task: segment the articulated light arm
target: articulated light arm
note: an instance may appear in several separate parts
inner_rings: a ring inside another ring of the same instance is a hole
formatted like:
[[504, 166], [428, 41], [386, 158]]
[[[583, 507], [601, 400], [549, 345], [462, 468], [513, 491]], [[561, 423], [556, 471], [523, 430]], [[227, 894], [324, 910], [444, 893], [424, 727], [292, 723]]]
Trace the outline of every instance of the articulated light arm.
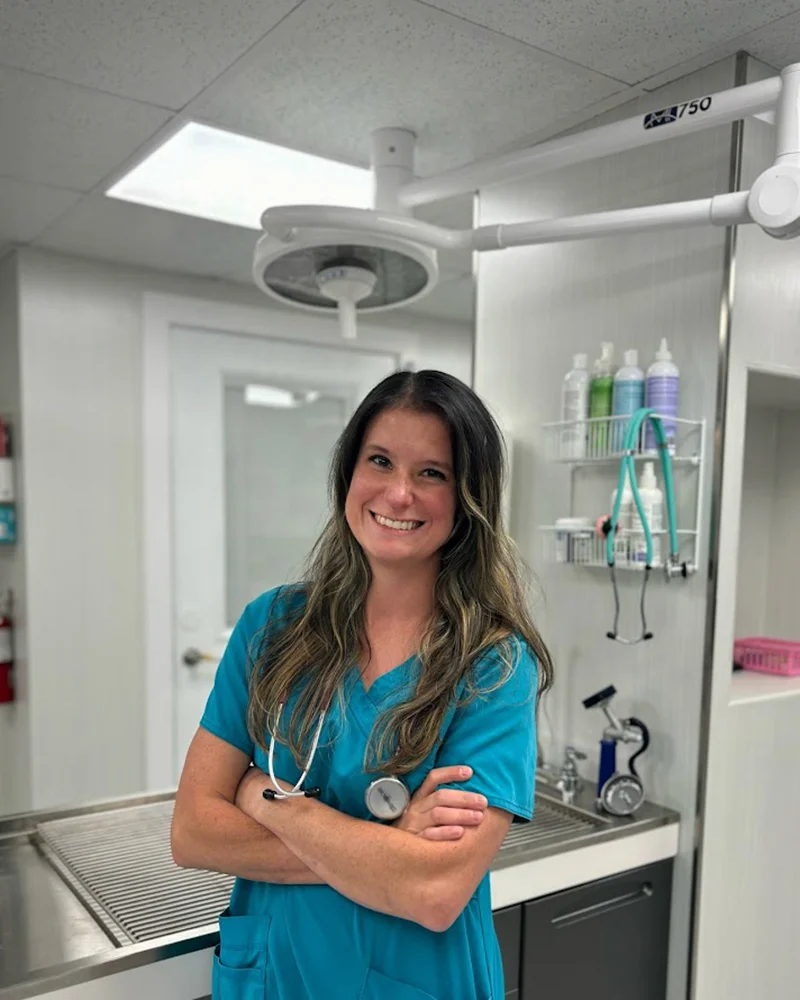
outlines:
[[[413, 177], [414, 135], [403, 129], [380, 129], [373, 134], [373, 210], [325, 206], [283, 206], [268, 209], [262, 216], [263, 235], [255, 249], [253, 271], [256, 282], [266, 293], [300, 307], [326, 311], [334, 300], [348, 308], [351, 321], [345, 326], [352, 336], [352, 313], [397, 307], [426, 295], [438, 280], [436, 251], [495, 251], [507, 248], [693, 226], [729, 226], [755, 222], [766, 234], [783, 239], [800, 235], [800, 63], [787, 67], [778, 77], [681, 102], [636, 117], [543, 142], [531, 148], [488, 159], [425, 180]], [[465, 229], [450, 229], [413, 218], [411, 207], [640, 147], [756, 115], [765, 116], [775, 113], [776, 161], [756, 179], [750, 191], [722, 193], [712, 198]], [[371, 277], [371, 283], [354, 282], [355, 269]]]
[[[352, 235], [354, 240], [366, 234], [411, 240], [437, 250], [491, 250], [644, 231], [702, 225], [724, 226], [756, 222], [774, 237], [794, 236], [800, 229], [800, 64], [788, 67], [781, 76], [673, 105], [650, 113], [548, 141], [531, 148], [473, 164], [425, 180], [413, 180], [408, 164], [412, 149], [402, 130], [380, 130], [375, 145], [376, 211], [319, 206], [286, 206], [267, 210], [261, 220], [267, 234], [290, 244], [298, 231], [333, 230]], [[712, 198], [505, 225], [485, 226], [470, 230], [452, 230], [422, 222], [409, 215], [408, 207], [467, 192], [485, 186], [574, 164], [720, 125], [776, 109], [777, 153], [775, 165], [758, 178], [751, 192], [723, 193]]]
[[707, 225], [729, 226], [751, 221], [748, 210], [748, 192], [736, 192], [711, 198], [520, 223], [484, 226], [471, 230], [451, 230], [421, 222], [409, 216], [397, 216], [387, 213], [322, 206], [288, 206], [268, 209], [261, 219], [266, 232], [286, 242], [292, 242], [294, 232], [311, 230], [347, 232], [356, 243], [360, 236], [375, 235], [413, 240], [438, 250], [465, 250], [484, 251], [661, 229]]
[[[782, 77], [776, 77], [680, 103], [642, 115], [545, 141], [532, 147], [476, 162], [429, 178], [417, 179], [403, 186], [399, 193], [399, 201], [403, 206], [412, 207], [475, 191], [483, 187], [543, 173], [721, 125], [774, 109], [782, 92]], [[783, 76], [796, 68], [790, 66]]]

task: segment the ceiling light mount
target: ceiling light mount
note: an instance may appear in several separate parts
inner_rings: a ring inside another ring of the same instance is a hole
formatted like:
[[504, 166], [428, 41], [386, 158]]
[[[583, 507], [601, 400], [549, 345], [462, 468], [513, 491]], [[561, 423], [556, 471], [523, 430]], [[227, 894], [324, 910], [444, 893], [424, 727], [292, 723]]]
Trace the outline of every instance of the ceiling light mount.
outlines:
[[[780, 239], [800, 235], [800, 64], [793, 64], [776, 77], [724, 91], [639, 116], [541, 143], [534, 147], [479, 162], [431, 178], [416, 180], [413, 174], [414, 135], [404, 129], [381, 129], [372, 134], [373, 210], [301, 205], [270, 208], [261, 215], [264, 234], [256, 246], [253, 272], [256, 283], [269, 294], [295, 305], [318, 310], [339, 309], [345, 336], [354, 336], [354, 313], [398, 307], [428, 294], [438, 278], [437, 250], [460, 250], [483, 252], [511, 247], [699, 225], [728, 226], [756, 222], [767, 233]], [[751, 191], [723, 193], [711, 198], [454, 231], [424, 223], [411, 216], [413, 206], [471, 192], [484, 187], [641, 147], [774, 110], [777, 139], [776, 163], [756, 180]], [[338, 277], [329, 287], [326, 274], [336, 256], [352, 258], [356, 268], [372, 274], [369, 282], [362, 276]]]

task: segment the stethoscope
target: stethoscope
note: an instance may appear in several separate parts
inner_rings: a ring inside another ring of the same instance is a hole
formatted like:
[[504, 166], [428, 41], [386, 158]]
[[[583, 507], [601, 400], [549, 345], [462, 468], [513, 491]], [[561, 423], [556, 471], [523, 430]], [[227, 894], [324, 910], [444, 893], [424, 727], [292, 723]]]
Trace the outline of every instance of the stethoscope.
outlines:
[[[390, 776], [383, 776], [372, 781], [365, 791], [365, 803], [369, 812], [378, 820], [393, 820], [399, 818], [404, 812], [410, 803], [410, 794], [406, 786], [400, 779]], [[304, 789], [303, 785], [312, 765], [318, 746], [326, 714], [325, 710], [320, 714], [311, 747], [301, 775], [291, 790], [287, 791], [280, 789], [274, 770], [275, 731], [277, 731], [283, 707], [283, 702], [278, 707], [274, 728], [271, 734], [268, 757], [268, 769], [273, 788], [268, 788], [263, 791], [263, 797], [270, 801], [299, 797], [319, 798], [321, 791], [319, 787]]]
[[[636, 446], [642, 426], [649, 420], [653, 427], [659, 451], [663, 477], [670, 552], [665, 564], [667, 579], [676, 574], [688, 575], [686, 563], [680, 564], [677, 531], [677, 520], [672, 465], [667, 438], [661, 418], [652, 409], [644, 408], [637, 411], [631, 418], [626, 430], [616, 499], [608, 528], [606, 543], [606, 554], [614, 593], [615, 611], [613, 629], [606, 634], [609, 638], [624, 644], [632, 645], [652, 638], [653, 634], [647, 627], [645, 604], [646, 589], [650, 574], [653, 555], [652, 536], [636, 481], [634, 457], [637, 453]], [[626, 639], [619, 636], [618, 630], [620, 602], [615, 570], [614, 543], [626, 477], [628, 478], [646, 541], [646, 557], [640, 601], [640, 611], [642, 628], [641, 635], [635, 639]]]

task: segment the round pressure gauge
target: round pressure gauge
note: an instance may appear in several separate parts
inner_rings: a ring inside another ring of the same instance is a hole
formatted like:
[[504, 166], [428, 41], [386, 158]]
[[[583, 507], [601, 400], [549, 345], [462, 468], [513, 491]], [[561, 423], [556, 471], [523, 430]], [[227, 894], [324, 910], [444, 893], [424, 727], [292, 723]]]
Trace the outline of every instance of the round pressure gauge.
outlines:
[[613, 816], [626, 816], [631, 815], [641, 806], [645, 796], [643, 785], [639, 778], [635, 775], [618, 773], [610, 777], [603, 786], [600, 793], [600, 801], [604, 810]]

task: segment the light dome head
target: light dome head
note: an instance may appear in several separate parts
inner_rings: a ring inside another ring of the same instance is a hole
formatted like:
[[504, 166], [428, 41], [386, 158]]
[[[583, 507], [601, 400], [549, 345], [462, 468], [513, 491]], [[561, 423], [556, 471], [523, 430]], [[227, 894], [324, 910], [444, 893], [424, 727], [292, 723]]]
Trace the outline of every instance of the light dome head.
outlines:
[[258, 240], [254, 254], [253, 275], [256, 284], [267, 294], [283, 303], [326, 314], [334, 314], [338, 304], [321, 289], [318, 275], [333, 267], [363, 268], [375, 276], [374, 287], [355, 304], [358, 313], [384, 311], [414, 302], [430, 292], [438, 280], [437, 254], [435, 250], [405, 238], [328, 228], [299, 228], [292, 231], [285, 241], [267, 233]]

